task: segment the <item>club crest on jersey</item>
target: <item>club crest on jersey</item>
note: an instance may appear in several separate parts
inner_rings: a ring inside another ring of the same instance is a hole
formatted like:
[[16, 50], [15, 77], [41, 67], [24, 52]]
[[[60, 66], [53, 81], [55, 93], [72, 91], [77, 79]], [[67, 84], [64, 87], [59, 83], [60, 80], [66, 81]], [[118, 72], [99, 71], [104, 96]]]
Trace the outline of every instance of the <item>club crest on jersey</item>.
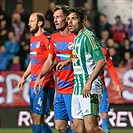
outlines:
[[72, 60], [74, 63], [77, 62], [77, 61], [79, 57], [76, 51], [74, 49], [72, 52], [72, 57], [73, 55]]
[[73, 49], [73, 44], [74, 43], [70, 42], [68, 44], [68, 49], [71, 50]]
[[40, 46], [40, 42], [37, 42], [36, 47], [37, 48], [41, 47]]

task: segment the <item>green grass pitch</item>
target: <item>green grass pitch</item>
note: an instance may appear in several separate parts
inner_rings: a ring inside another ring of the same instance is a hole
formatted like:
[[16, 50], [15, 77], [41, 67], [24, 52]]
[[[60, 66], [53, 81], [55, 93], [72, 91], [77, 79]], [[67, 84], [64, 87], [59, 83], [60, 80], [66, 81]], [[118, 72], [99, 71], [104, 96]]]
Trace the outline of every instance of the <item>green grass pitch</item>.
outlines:
[[[15, 129], [0, 129], [0, 133], [31, 133], [31, 129], [27, 128], [19, 128], [21, 129], [15, 128], [17, 129], [13, 128]], [[133, 133], [133, 129], [113, 129], [112, 128], [111, 133]], [[55, 133], [60, 133], [58, 132], [54, 129], [53, 128], [54, 132]]]

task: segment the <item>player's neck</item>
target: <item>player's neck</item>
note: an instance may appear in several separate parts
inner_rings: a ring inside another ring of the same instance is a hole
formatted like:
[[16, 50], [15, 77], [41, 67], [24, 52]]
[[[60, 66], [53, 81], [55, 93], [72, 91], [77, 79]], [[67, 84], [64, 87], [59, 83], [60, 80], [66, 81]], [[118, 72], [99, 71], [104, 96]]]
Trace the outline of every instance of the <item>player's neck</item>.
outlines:
[[68, 28], [68, 25], [64, 30], [60, 30], [60, 34], [63, 36], [65, 36], [69, 34], [70, 32]]
[[76, 37], [78, 36], [83, 32], [84, 28], [85, 27], [82, 27], [79, 29], [74, 33]]
[[43, 32], [44, 34], [44, 29], [43, 28], [39, 28], [39, 29], [34, 35], [34, 36], [38, 36], [42, 34]]

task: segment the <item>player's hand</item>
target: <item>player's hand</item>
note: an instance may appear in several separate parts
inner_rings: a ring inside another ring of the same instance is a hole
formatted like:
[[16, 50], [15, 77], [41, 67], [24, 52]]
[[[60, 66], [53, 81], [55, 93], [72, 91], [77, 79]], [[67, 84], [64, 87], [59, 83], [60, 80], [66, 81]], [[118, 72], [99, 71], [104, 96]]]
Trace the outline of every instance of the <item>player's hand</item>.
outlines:
[[116, 90], [119, 96], [122, 97], [122, 90], [120, 86], [121, 85], [117, 85]]
[[20, 82], [19, 81], [18, 86], [19, 90], [23, 91], [21, 90], [23, 90], [23, 86], [26, 80], [22, 78]]
[[65, 61], [61, 61], [63, 62], [59, 62], [56, 66], [56, 71], [61, 71], [63, 67], [67, 65], [67, 62]]
[[91, 86], [92, 85], [87, 83], [84, 87], [82, 92], [83, 98], [86, 98], [90, 96]]
[[37, 78], [34, 85], [34, 92], [37, 96], [39, 90], [42, 88], [42, 82], [44, 79], [45, 78], [40, 79], [38, 76]]

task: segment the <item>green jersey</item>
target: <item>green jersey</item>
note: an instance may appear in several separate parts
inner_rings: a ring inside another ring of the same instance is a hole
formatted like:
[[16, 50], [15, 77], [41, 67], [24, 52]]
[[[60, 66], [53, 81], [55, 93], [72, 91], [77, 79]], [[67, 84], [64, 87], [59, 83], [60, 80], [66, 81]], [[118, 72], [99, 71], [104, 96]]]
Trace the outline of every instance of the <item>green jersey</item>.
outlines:
[[[76, 95], [82, 95], [82, 91], [86, 83], [93, 72], [97, 61], [104, 58], [104, 56], [100, 45], [96, 36], [90, 31], [86, 29], [84, 29], [82, 33], [79, 36], [75, 37], [74, 41], [73, 54], [73, 59], [74, 77], [74, 89], [73, 93]], [[93, 81], [91, 90], [91, 94], [101, 94], [102, 92], [102, 82], [100, 76], [99, 76]]]

